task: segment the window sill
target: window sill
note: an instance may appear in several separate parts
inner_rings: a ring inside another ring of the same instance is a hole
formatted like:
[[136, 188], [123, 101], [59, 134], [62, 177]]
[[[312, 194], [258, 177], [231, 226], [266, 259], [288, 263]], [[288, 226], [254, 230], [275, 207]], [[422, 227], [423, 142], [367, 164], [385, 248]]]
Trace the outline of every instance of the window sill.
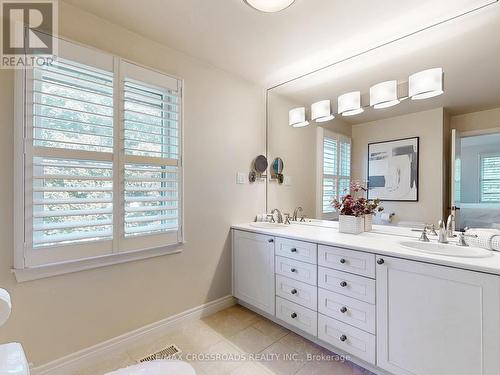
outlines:
[[98, 268], [129, 262], [151, 258], [166, 255], [181, 253], [183, 250], [183, 243], [178, 245], [123, 253], [112, 254], [100, 257], [86, 259], [62, 263], [46, 265], [21, 269], [11, 269], [15, 276], [18, 283], [20, 283], [45, 278], [76, 272]]

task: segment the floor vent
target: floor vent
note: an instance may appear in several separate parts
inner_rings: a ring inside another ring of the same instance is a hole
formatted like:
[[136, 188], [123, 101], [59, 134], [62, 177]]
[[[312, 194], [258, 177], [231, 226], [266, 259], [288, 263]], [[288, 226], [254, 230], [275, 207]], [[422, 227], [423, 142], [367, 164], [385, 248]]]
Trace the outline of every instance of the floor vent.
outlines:
[[172, 344], [161, 350], [157, 352], [147, 356], [139, 360], [138, 362], [142, 363], [143, 362], [147, 362], [151, 361], [158, 360], [170, 359], [181, 353], [181, 351], [176, 345]]

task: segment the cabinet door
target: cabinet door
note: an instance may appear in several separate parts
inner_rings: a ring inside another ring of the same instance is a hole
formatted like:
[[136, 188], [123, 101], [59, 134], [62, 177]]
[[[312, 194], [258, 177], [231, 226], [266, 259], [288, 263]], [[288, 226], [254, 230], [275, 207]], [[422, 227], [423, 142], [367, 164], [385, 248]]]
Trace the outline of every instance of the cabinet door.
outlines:
[[500, 277], [491, 275], [387, 257], [377, 257], [376, 287], [377, 309], [377, 365], [395, 375], [498, 375], [500, 367]]
[[252, 305], [261, 310], [270, 314], [274, 315], [275, 311], [275, 291], [274, 268], [274, 237], [235, 230], [233, 232], [233, 295], [237, 298]]

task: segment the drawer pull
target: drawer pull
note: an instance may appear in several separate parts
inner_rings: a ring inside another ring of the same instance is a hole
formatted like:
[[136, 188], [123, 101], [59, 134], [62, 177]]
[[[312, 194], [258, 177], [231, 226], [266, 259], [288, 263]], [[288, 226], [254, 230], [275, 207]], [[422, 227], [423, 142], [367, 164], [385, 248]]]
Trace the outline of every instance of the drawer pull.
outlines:
[[345, 264], [346, 263], [346, 259], [342, 258], [341, 257], [340, 262], [341, 264]]
[[377, 264], [381, 265], [384, 264], [384, 259], [380, 258], [377, 260]]
[[347, 340], [347, 336], [345, 335], [343, 335], [340, 337], [340, 341], [345, 342]]
[[274, 241], [274, 239], [268, 239], [269, 244], [270, 243], [273, 243]]
[[290, 315], [292, 319], [294, 319], [298, 316], [297, 315], [295, 312]]
[[297, 290], [296, 289], [292, 289], [291, 292], [291, 294], [294, 294], [292, 295], [297, 294]]
[[293, 253], [296, 253], [297, 251], [297, 249], [295, 248], [291, 248], [291, 250], [289, 250]]
[[346, 313], [348, 309], [346, 308], [348, 307], [343, 306], [340, 310], [341, 313]]
[[292, 273], [296, 273], [298, 271], [294, 268], [290, 268], [292, 269], [290, 270]]
[[347, 282], [346, 281], [342, 281], [341, 283], [340, 281], [340, 286], [342, 287], [346, 287], [347, 286]]

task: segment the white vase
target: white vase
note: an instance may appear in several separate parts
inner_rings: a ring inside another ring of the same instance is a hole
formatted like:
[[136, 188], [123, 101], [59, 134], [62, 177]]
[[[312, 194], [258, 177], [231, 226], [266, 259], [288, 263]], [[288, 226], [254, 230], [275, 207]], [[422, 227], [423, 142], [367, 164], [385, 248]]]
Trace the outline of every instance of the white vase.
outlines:
[[368, 214], [364, 216], [364, 229], [367, 233], [368, 232], [372, 231], [373, 220], [373, 216], [372, 214]]
[[343, 233], [356, 234], [364, 233], [365, 221], [363, 216], [359, 217], [344, 215], [339, 215], [339, 232]]

